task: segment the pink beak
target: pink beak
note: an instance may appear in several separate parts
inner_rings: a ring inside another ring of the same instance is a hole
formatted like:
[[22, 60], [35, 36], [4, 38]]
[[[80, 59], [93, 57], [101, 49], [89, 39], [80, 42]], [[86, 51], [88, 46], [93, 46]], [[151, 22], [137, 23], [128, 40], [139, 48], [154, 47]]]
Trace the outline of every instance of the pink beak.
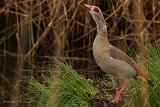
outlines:
[[92, 10], [91, 9], [93, 6], [85, 4], [84, 5], [88, 10]]

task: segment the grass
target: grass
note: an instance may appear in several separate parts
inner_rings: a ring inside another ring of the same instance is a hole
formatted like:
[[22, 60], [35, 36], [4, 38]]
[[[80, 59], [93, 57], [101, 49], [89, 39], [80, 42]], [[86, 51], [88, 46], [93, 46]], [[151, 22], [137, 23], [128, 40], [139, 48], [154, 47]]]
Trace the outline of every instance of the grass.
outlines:
[[149, 87], [149, 97], [150, 107], [156, 107], [160, 106], [160, 93], [159, 95], [160, 91], [159, 89], [160, 81], [160, 59], [159, 61], [160, 55], [160, 47], [158, 45], [152, 46], [149, 44], [148, 47], [148, 54], [149, 52], [148, 57], [147, 67], [149, 71], [149, 73], [151, 76], [152, 77], [154, 86], [153, 87]]
[[148, 85], [143, 79], [139, 79], [137, 80], [131, 79], [130, 83], [133, 85], [130, 87], [131, 91], [131, 95], [130, 97], [123, 106], [126, 107], [158, 107], [160, 106], [160, 92], [159, 88], [160, 80], [160, 59], [159, 61], [160, 55], [160, 49], [158, 45], [151, 45], [151, 43], [148, 43], [146, 46], [147, 53], [148, 53], [146, 57], [146, 63], [145, 67], [148, 72], [148, 73], [152, 79], [153, 85]]
[[29, 80], [28, 87], [27, 89], [29, 93], [28, 96], [28, 100], [35, 103], [36, 107], [89, 107], [89, 103], [90, 97], [89, 99], [89, 94], [95, 94], [99, 91], [98, 90], [94, 88], [88, 83], [86, 79], [73, 70], [71, 65], [65, 61], [63, 63], [53, 58], [53, 59], [50, 60], [54, 62], [54, 68], [45, 68], [49, 70], [45, 70], [45, 75], [42, 76], [42, 80], [44, 81], [39, 82], [33, 78]]

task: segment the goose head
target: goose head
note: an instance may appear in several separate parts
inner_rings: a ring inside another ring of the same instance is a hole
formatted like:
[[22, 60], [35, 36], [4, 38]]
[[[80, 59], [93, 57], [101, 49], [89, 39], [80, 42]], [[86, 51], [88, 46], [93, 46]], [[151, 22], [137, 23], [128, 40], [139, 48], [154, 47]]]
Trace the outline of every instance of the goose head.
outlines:
[[105, 32], [106, 34], [107, 30], [107, 27], [102, 13], [100, 9], [98, 8], [100, 7], [85, 4], [84, 5], [89, 11], [91, 15], [96, 23], [97, 27], [97, 31], [100, 32]]

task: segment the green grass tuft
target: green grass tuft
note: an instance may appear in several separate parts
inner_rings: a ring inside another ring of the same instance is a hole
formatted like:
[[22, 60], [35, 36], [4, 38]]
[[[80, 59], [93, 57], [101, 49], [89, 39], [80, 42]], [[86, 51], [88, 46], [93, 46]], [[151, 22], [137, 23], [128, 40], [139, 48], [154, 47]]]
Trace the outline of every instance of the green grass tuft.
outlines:
[[153, 86], [150, 86], [149, 89], [149, 98], [150, 106], [153, 107], [160, 107], [160, 91], [159, 87], [160, 83], [160, 47], [158, 45], [154, 45], [148, 44], [148, 57], [147, 66], [146, 66], [149, 72], [150, 77], [151, 76], [153, 84]]
[[154, 45], [150, 43], [148, 43], [146, 47], [147, 53], [145, 69], [149, 72], [148, 73], [152, 80], [153, 86], [146, 83], [147, 82], [141, 81], [144, 79], [140, 79], [140, 81], [134, 80], [136, 79], [131, 79], [131, 81], [130, 81], [132, 85], [131, 88], [132, 89], [131, 92], [132, 93], [131, 98], [129, 98], [127, 102], [124, 105], [124, 107], [128, 106], [133, 107], [160, 107], [160, 89], [159, 91], [160, 79], [160, 49], [158, 45]]
[[89, 94], [95, 94], [99, 91], [98, 90], [94, 88], [88, 83], [86, 79], [73, 70], [71, 65], [65, 61], [63, 63], [59, 61], [54, 58], [51, 58], [51, 61], [54, 62], [54, 68], [51, 68], [45, 71], [46, 72], [42, 77], [43, 81], [41, 82], [39, 82], [33, 78], [29, 80], [28, 86], [27, 90], [29, 91], [28, 98], [30, 102], [34, 102], [36, 106], [37, 107], [89, 107], [89, 103], [90, 97], [89, 99]]

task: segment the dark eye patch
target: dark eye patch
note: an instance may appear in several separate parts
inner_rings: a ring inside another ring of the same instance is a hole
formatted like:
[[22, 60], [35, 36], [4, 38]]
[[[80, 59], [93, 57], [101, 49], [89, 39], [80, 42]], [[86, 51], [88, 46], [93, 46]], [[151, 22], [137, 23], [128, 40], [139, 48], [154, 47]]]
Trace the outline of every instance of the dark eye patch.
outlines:
[[99, 12], [99, 9], [96, 7], [92, 10], [97, 13]]

